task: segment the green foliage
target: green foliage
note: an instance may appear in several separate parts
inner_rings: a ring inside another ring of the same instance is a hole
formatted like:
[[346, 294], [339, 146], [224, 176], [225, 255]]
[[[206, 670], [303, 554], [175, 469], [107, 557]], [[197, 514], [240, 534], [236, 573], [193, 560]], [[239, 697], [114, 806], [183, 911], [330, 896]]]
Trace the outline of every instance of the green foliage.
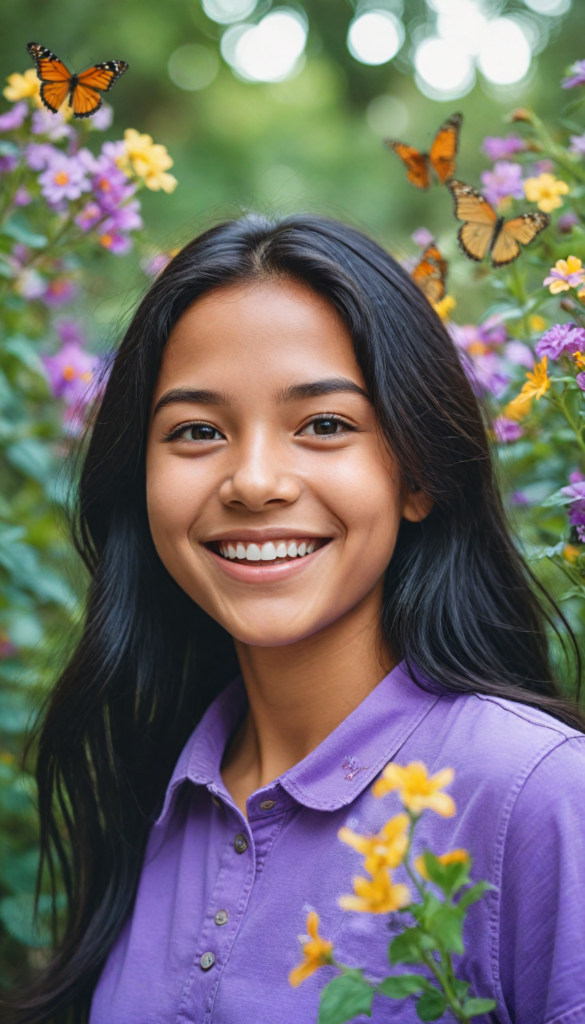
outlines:
[[322, 992], [320, 1003], [318, 1024], [343, 1024], [358, 1015], [363, 1013], [370, 1017], [373, 998], [375, 993], [373, 988], [364, 979], [361, 971], [348, 971], [334, 979]]

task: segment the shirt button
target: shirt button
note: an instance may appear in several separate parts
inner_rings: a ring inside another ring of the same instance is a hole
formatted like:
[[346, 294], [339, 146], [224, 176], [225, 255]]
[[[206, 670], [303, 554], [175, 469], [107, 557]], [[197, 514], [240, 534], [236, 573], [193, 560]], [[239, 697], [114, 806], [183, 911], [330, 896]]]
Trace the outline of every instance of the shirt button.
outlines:
[[201, 956], [200, 962], [201, 966], [205, 971], [212, 967], [215, 961], [215, 957], [212, 952], [208, 951]]
[[246, 838], [242, 833], [238, 833], [235, 838], [234, 843], [234, 847], [237, 853], [241, 854], [246, 851], [248, 846], [248, 842]]
[[216, 924], [220, 926], [226, 924], [229, 916], [227, 910], [222, 909], [218, 911], [215, 915], [214, 919]]
[[270, 810], [276, 805], [276, 800], [265, 800], [260, 803], [260, 809], [265, 811]]

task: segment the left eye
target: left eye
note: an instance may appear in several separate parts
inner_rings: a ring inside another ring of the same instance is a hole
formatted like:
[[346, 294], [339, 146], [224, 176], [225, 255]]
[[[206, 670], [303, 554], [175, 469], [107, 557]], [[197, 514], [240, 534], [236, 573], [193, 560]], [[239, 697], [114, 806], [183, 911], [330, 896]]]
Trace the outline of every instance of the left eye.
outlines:
[[322, 417], [311, 422], [304, 427], [301, 433], [315, 436], [322, 436], [333, 435], [342, 433], [346, 429], [351, 429], [349, 425], [338, 419], [333, 417]]

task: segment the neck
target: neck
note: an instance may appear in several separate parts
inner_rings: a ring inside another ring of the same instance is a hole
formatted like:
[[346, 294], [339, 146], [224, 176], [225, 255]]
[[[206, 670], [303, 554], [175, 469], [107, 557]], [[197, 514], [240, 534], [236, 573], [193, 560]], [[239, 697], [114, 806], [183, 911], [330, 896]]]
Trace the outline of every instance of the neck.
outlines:
[[391, 669], [395, 663], [382, 637], [380, 622], [381, 618], [382, 584], [345, 616], [317, 633], [294, 644], [276, 648], [255, 647], [235, 641], [249, 703], [249, 711], [226, 753], [222, 769], [223, 780], [234, 801], [245, 812], [246, 800], [251, 793], [267, 784], [307, 756], [357, 707]]

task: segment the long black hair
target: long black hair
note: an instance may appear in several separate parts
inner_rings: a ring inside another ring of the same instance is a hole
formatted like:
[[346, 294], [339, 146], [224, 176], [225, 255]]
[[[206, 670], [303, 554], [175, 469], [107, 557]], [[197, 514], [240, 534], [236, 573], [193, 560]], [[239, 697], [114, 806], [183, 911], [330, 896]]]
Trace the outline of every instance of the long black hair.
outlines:
[[525, 566], [510, 536], [500, 502], [482, 414], [450, 337], [431, 306], [401, 266], [381, 247], [350, 226], [317, 217], [295, 216], [276, 222], [251, 216], [214, 227], [187, 245], [156, 280], [140, 304], [119, 349], [94, 425], [81, 475], [75, 541], [91, 577], [85, 624], [78, 646], [50, 696], [38, 737], [38, 788], [44, 870], [65, 887], [68, 903], [67, 922], [49, 967], [12, 1002], [12, 1018], [20, 1024], [84, 1021], [107, 952], [132, 906], [149, 826], [181, 749], [206, 707], [238, 670], [232, 638], [189, 599], [169, 575], [158, 558], [148, 527], [145, 492], [145, 442], [150, 405], [164, 346], [180, 315], [204, 293], [234, 282], [286, 275], [301, 280], [330, 301], [346, 324], [381, 428], [406, 480], [433, 496], [434, 509], [421, 524], [403, 523], [388, 571], [382, 621], [394, 653], [405, 659], [419, 684], [445, 694], [480, 692], [530, 704], [582, 729], [579, 711], [561, 697], [549, 662], [547, 627], [563, 620]]

